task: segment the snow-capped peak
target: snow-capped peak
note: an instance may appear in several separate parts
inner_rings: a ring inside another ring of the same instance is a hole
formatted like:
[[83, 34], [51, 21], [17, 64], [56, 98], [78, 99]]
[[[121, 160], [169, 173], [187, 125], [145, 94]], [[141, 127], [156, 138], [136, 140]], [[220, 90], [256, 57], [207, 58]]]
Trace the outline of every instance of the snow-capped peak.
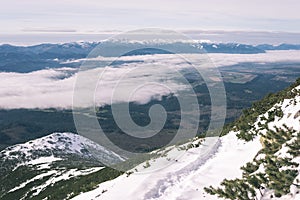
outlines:
[[[118, 162], [124, 160], [124, 159], [115, 153], [106, 149], [105, 148], [86, 138], [76, 134], [70, 133], [54, 133], [47, 136], [33, 140], [27, 142], [23, 144], [19, 144], [12, 146], [8, 147], [0, 152], [0, 157], [1, 157], [7, 160], [16, 160], [21, 163], [30, 161], [42, 158], [47, 157], [63, 158], [71, 154], [80, 157], [92, 159], [98, 159], [99, 162], [104, 163], [113, 163]], [[89, 153], [92, 149], [93, 153]]]

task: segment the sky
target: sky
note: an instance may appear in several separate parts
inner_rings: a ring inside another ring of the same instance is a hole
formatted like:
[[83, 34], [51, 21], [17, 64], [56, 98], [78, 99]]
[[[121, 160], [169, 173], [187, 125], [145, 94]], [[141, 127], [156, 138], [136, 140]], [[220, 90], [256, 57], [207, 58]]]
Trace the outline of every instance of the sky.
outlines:
[[75, 39], [80, 39], [79, 34], [101, 34], [104, 38], [108, 35], [125, 31], [151, 27], [169, 29], [178, 31], [201, 30], [249, 31], [287, 32], [300, 33], [300, 15], [298, 10], [300, 7], [300, 0], [254, 0], [250, 1], [238, 0], [184, 0], [128, 0], [124, 1], [118, 0], [23, 0], [12, 0], [6, 1], [2, 0], [0, 10], [0, 42], [11, 41], [21, 35], [30, 35], [30, 38], [22, 38], [18, 40], [29, 40], [49, 35], [59, 35], [60, 38], [70, 38], [76, 35]]
[[125, 30], [148, 27], [157, 27], [173, 29], [197, 29], [240, 30], [254, 30], [277, 31], [300, 32], [300, 16], [299, 11], [300, 5], [300, 1], [296, 0], [254, 0], [250, 1], [236, 0], [211, 0], [207, 1], [199, 0], [154, 0], [150, 1], [140, 0], [128, 0], [124, 1], [108, 0], [30, 0], [23, 1], [17, 0], [1, 1], [0, 14], [0, 27], [2, 33], [39, 32], [43, 31], [48, 32], [95, 32], [111, 30]]

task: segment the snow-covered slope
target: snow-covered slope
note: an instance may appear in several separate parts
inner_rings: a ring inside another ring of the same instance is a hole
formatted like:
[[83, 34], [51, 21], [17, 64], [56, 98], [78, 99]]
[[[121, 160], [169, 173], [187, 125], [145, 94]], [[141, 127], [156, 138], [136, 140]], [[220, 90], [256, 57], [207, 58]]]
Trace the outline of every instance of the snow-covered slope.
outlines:
[[[43, 199], [47, 196], [47, 199], [53, 199], [71, 197], [78, 193], [78, 192], [87, 188], [92, 188], [103, 181], [116, 177], [118, 173], [106, 168], [102, 163], [115, 163], [125, 160], [115, 153], [110, 151], [86, 138], [72, 133], [53, 133], [53, 134], [21, 144], [14, 145], [5, 149], [0, 152], [0, 199]], [[84, 183], [88, 182], [90, 186], [80, 183]], [[92, 177], [103, 177], [98, 179]], [[107, 176], [108, 172], [112, 174]]]
[[[252, 142], [246, 143], [237, 139], [233, 131], [229, 135], [221, 138], [210, 152], [207, 152], [206, 145], [211, 145], [216, 138], [208, 138], [197, 148], [191, 148], [183, 156], [169, 166], [158, 171], [151, 172], [151, 168], [156, 168], [156, 163], [164, 162], [165, 159], [172, 163], [172, 156], [162, 157], [158, 159], [149, 161], [150, 167], [145, 169], [142, 166], [146, 165], [144, 163], [137, 167], [138, 171], [129, 176], [123, 175], [114, 180], [101, 184], [97, 190], [82, 194], [74, 198], [79, 200], [84, 199], [104, 199], [110, 200], [117, 199], [191, 199], [218, 199], [214, 196], [210, 196], [204, 192], [203, 187], [213, 184], [217, 184], [225, 178], [231, 178], [241, 176], [240, 165], [249, 161], [254, 157], [261, 145], [257, 139]], [[171, 151], [181, 151], [177, 147]], [[173, 153], [169, 151], [168, 155]], [[106, 191], [105, 194], [101, 192]]]
[[[97, 189], [89, 192], [78, 195], [74, 200], [101, 199], [109, 200], [120, 199], [129, 199], [133, 200], [148, 199], [165, 199], [172, 200], [178, 199], [182, 200], [187, 199], [220, 199], [215, 195], [211, 195], [205, 192], [204, 187], [217, 186], [225, 179], [244, 179], [245, 172], [240, 168], [249, 162], [255, 162], [260, 160], [258, 169], [251, 174], [266, 173], [264, 167], [267, 167], [262, 160], [270, 154], [265, 153], [267, 149], [263, 140], [268, 136], [267, 129], [274, 130], [289, 130], [293, 132], [290, 139], [282, 142], [274, 151], [275, 159], [278, 156], [283, 158], [292, 156], [287, 152], [292, 148], [287, 146], [292, 142], [299, 141], [300, 123], [300, 97], [299, 92], [296, 96], [279, 102], [266, 112], [259, 116], [254, 124], [251, 124], [251, 128], [250, 132], [253, 139], [247, 142], [241, 139], [238, 139], [237, 135], [241, 135], [241, 131], [231, 131], [226, 135], [220, 138], [214, 138], [198, 139], [191, 143], [202, 143], [199, 147], [189, 149], [174, 147], [169, 151], [166, 156], [150, 160], [138, 166], [129, 173], [123, 175], [113, 180], [100, 184]], [[261, 189], [263, 190], [261, 195], [256, 189], [256, 197], [259, 199], [295, 199], [300, 199], [299, 190], [297, 183], [291, 184], [289, 193], [280, 197], [275, 197], [273, 190], [269, 189], [262, 182]], [[176, 151], [182, 151], [186, 151], [183, 157], [175, 160], [171, 155], [176, 155]], [[299, 163], [299, 155], [292, 158], [293, 162]], [[154, 170], [162, 163], [167, 166], [159, 170]], [[299, 173], [300, 169], [299, 166], [292, 169], [298, 171], [298, 176], [294, 181], [299, 180]], [[278, 115], [271, 116], [274, 110], [280, 111]], [[300, 85], [292, 91], [300, 90]], [[168, 166], [166, 162], [172, 163]], [[274, 143], [278, 140], [274, 138]], [[284, 167], [279, 169], [284, 171]], [[264, 174], [267, 178], [269, 174]]]
[[[19, 165], [33, 163], [43, 163], [44, 161], [49, 162], [63, 159], [71, 155], [88, 159], [93, 159], [102, 163], [116, 163], [124, 159], [112, 151], [109, 151], [103, 147], [82, 136], [71, 133], [53, 133], [53, 134], [21, 144], [14, 145], [7, 148], [0, 152], [0, 159], [3, 161], [16, 161]], [[99, 155], [96, 159], [95, 155]]]

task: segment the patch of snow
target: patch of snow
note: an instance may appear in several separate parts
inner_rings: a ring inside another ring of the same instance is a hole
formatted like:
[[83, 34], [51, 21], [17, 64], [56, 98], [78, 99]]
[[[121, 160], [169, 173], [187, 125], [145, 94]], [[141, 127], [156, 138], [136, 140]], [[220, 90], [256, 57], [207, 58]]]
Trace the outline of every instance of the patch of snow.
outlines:
[[25, 165], [31, 165], [46, 164], [51, 163], [53, 162], [62, 160], [61, 158], [57, 158], [52, 155], [53, 156], [45, 157], [40, 157], [36, 159], [26, 162]]
[[37, 195], [46, 188], [50, 185], [52, 185], [58, 182], [63, 180], [67, 180], [74, 177], [79, 176], [90, 174], [101, 170], [105, 167], [94, 167], [94, 168], [83, 170], [73, 169], [69, 169], [71, 170], [61, 172], [57, 172], [55, 176], [52, 177], [43, 184], [37, 187], [35, 187], [31, 190], [36, 192], [33, 193], [33, 197]]
[[13, 192], [20, 189], [25, 187], [28, 184], [37, 180], [39, 180], [47, 176], [49, 176], [57, 173], [57, 171], [55, 170], [51, 170], [45, 173], [40, 174], [29, 180], [26, 180], [28, 181], [22, 183], [18, 186], [10, 190], [9, 193], [12, 192]]

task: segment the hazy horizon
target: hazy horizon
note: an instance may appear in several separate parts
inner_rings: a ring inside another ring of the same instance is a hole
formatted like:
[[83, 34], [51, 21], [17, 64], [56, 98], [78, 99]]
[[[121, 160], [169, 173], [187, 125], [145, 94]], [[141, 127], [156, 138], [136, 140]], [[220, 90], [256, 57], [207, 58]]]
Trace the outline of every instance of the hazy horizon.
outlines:
[[[181, 33], [192, 39], [197, 40], [208, 40], [212, 42], [227, 43], [239, 43], [255, 45], [258, 44], [271, 44], [276, 45], [284, 43], [293, 44], [300, 44], [300, 33], [287, 32], [253, 31], [235, 31], [213, 30], [177, 30]], [[113, 31], [108, 30], [96, 33], [82, 33], [74, 31], [74, 32], [39, 32], [40, 31], [32, 32], [27, 32], [16, 34], [0, 34], [0, 45], [5, 44], [18, 45], [23, 46], [27, 46], [39, 44], [44, 43], [64, 43], [82, 41], [91, 42], [95, 42], [104, 40], [124, 32], [115, 30]]]

